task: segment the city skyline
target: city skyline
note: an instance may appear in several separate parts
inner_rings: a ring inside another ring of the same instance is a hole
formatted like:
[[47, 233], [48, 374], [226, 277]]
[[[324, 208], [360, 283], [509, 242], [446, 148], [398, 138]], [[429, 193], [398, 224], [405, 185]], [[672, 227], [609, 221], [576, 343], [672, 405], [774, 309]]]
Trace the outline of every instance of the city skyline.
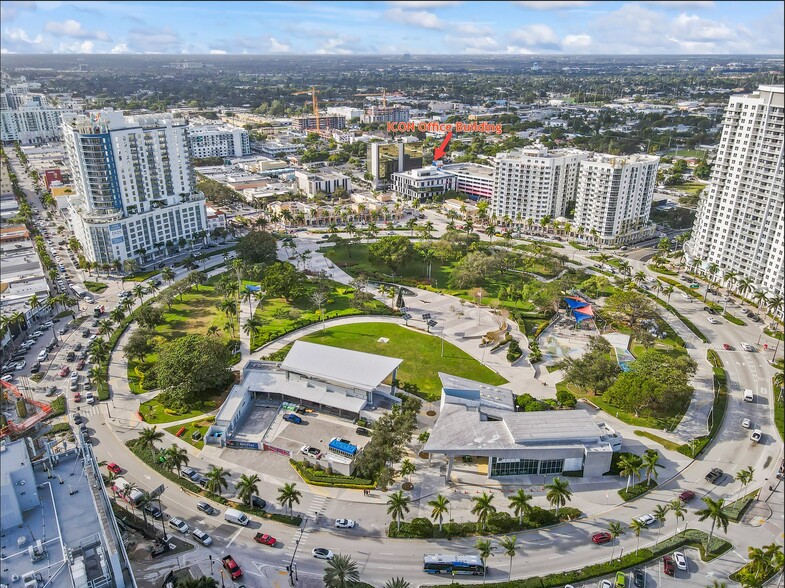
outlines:
[[660, 54], [781, 54], [785, 49], [782, 2], [717, 2], [693, 0], [662, 2], [611, 2], [573, 0], [561, 2], [511, 2], [393, 1], [358, 4], [351, 2], [184, 3], [180, 2], [2, 2], [2, 53], [43, 54], [207, 54], [334, 55], [401, 54], [519, 54], [523, 55]]

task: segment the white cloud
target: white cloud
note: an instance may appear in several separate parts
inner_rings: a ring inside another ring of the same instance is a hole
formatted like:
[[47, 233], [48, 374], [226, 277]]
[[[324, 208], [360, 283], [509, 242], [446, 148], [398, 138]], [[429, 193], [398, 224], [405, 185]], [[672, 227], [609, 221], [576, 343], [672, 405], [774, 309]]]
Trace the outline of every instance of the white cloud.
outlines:
[[94, 53], [95, 47], [93, 40], [84, 40], [86, 41], [66, 42], [60, 43], [58, 47], [55, 51], [55, 53], [89, 54]]
[[127, 44], [121, 43], [114, 46], [110, 51], [111, 54], [127, 54], [131, 52]]
[[285, 53], [290, 51], [290, 46], [284, 43], [279, 42], [278, 40], [271, 36], [269, 40], [270, 42], [270, 51], [274, 53]]
[[582, 0], [557, 0], [553, 1], [547, 0], [518, 0], [511, 3], [526, 8], [543, 11], [556, 10], [565, 10], [588, 6], [592, 4], [591, 2]]
[[465, 35], [489, 35], [493, 33], [493, 29], [488, 26], [480, 26], [474, 23], [468, 22], [459, 22], [455, 23], [450, 23], [449, 28], [452, 30]]
[[343, 46], [345, 41], [339, 38], [335, 38], [333, 39], [329, 39], [324, 43], [325, 44], [314, 52], [317, 54], [351, 54], [352, 50]]
[[530, 55], [538, 53], [528, 48], [512, 45], [506, 47], [506, 53], [511, 54], [515, 54]]
[[498, 43], [492, 36], [481, 36], [477, 35], [471, 36], [458, 36], [448, 35], [443, 38], [446, 44], [453, 46], [460, 47], [466, 52], [498, 52]]
[[211, 55], [223, 55], [227, 54], [227, 51], [219, 49], [213, 49], [209, 51], [210, 56]]
[[9, 53], [46, 53], [50, 52], [49, 45], [41, 34], [31, 37], [23, 28], [8, 27], [3, 30], [2, 39], [3, 48]]
[[65, 36], [77, 39], [91, 39], [103, 41], [111, 41], [109, 35], [103, 31], [89, 31], [83, 28], [80, 22], [72, 19], [62, 21], [50, 21], [45, 24], [44, 30], [58, 36]]
[[522, 27], [514, 31], [510, 34], [510, 38], [523, 46], [542, 49], [549, 49], [551, 50], [560, 48], [560, 39], [548, 25], [542, 24], [530, 24]]
[[735, 33], [730, 27], [725, 24], [703, 19], [695, 15], [689, 15], [682, 13], [674, 19], [673, 24], [677, 31], [681, 34], [690, 38], [706, 41], [726, 40], [730, 40], [735, 37]]
[[576, 35], [566, 35], [562, 41], [562, 45], [566, 53], [572, 53], [570, 52], [580, 53], [591, 47], [592, 43], [592, 37], [587, 34], [580, 34]]
[[441, 8], [460, 5], [465, 3], [461, 1], [443, 0], [391, 0], [386, 3], [392, 5], [407, 8]]
[[41, 34], [39, 34], [34, 38], [30, 38], [26, 31], [20, 28], [6, 28], [4, 34], [5, 38], [11, 40], [18, 41], [22, 41], [26, 43], [39, 44], [43, 42], [43, 38]]
[[404, 24], [430, 29], [442, 29], [446, 25], [434, 14], [427, 11], [407, 11], [400, 8], [394, 8], [385, 12], [385, 17], [390, 20]]

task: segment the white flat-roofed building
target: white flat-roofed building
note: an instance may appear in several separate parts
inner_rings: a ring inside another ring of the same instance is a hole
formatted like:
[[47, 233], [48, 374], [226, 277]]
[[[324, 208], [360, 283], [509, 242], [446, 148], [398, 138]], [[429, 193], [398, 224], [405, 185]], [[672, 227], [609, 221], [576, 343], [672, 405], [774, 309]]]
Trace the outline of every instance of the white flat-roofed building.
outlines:
[[188, 136], [192, 153], [194, 158], [220, 157], [229, 158], [248, 156], [251, 152], [248, 130], [227, 125], [199, 125], [188, 127]]
[[393, 191], [402, 197], [411, 200], [425, 200], [443, 194], [448, 191], [456, 189], [457, 179], [455, 175], [434, 167], [426, 167], [403, 172], [396, 172], [391, 175]]
[[640, 154], [621, 156], [601, 154], [593, 154], [589, 157], [580, 161], [576, 191], [574, 225], [583, 228], [585, 235], [591, 235], [599, 242], [605, 244], [618, 244], [634, 242], [653, 235], [656, 228], [649, 220], [659, 161], [657, 156]]
[[[783, 194], [785, 190], [783, 162], [785, 158], [785, 91], [782, 85], [764, 85], [751, 94], [732, 96], [726, 109], [721, 138], [714, 163], [710, 183], [701, 199], [691, 239], [684, 245], [688, 260], [701, 260], [703, 272], [715, 263], [723, 273], [735, 272], [739, 277], [753, 281], [753, 290], [762, 290], [772, 297], [782, 296], [785, 248], [785, 223]], [[780, 305], [777, 316], [783, 317]]]
[[410, 118], [410, 108], [402, 106], [370, 106], [361, 117], [361, 122], [367, 124], [393, 122], [393, 123], [404, 122], [408, 122]]
[[478, 201], [484, 199], [489, 200], [493, 197], [494, 181], [494, 167], [471, 163], [444, 164], [440, 169], [455, 176], [457, 180], [455, 189], [468, 195], [473, 199]]
[[300, 144], [284, 143], [276, 141], [268, 141], [260, 144], [254, 144], [262, 155], [273, 158], [283, 155], [295, 154], [304, 149], [304, 145]]
[[579, 166], [580, 162], [590, 156], [588, 152], [573, 149], [565, 150], [549, 150], [542, 146], [534, 146], [511, 152], [497, 154], [493, 161], [495, 169], [493, 195], [489, 212], [499, 218], [509, 218], [520, 224], [531, 218], [535, 223], [547, 216], [554, 218], [565, 215], [568, 203], [574, 199]]
[[0, 94], [0, 139], [3, 143], [18, 142], [23, 145], [37, 144], [62, 140], [62, 121], [64, 116], [71, 116], [76, 114], [76, 110], [69, 107], [53, 106], [44, 94], [30, 92], [36, 84], [17, 84], [4, 89]]
[[338, 172], [327, 169], [324, 169], [317, 172], [295, 171], [295, 176], [299, 189], [312, 198], [318, 193], [322, 193], [328, 195], [335, 193], [336, 189], [343, 188], [348, 194], [352, 189], [351, 179], [347, 176]]
[[364, 115], [363, 110], [358, 108], [348, 107], [347, 106], [341, 107], [329, 106], [331, 107], [327, 107], [326, 112], [329, 115], [334, 115], [344, 117], [348, 121], [354, 119], [358, 119]]
[[470, 456], [488, 460], [488, 477], [561, 475], [565, 472], [581, 472], [583, 477], [599, 477], [610, 469], [614, 448], [608, 438], [608, 433], [584, 410], [574, 410], [535, 412], [514, 412], [514, 396], [509, 390], [439, 373], [443, 385], [440, 414], [423, 449], [427, 454], [447, 456], [446, 480], [450, 479], [454, 457]]

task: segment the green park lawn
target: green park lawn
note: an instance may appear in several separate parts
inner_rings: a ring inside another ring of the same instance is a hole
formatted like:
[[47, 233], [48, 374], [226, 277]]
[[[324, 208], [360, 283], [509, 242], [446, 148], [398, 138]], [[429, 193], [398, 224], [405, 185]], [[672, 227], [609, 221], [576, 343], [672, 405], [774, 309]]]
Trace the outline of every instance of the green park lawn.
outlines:
[[[271, 341], [295, 329], [322, 320], [318, 307], [310, 297], [317, 287], [317, 283], [308, 283], [305, 287], [305, 293], [296, 300], [289, 302], [282, 298], [265, 299], [254, 311], [254, 316], [263, 323], [258, 332], [252, 336], [251, 349], [254, 350]], [[376, 300], [369, 301], [362, 309], [352, 306], [353, 298], [353, 289], [336, 282], [329, 282], [330, 292], [322, 308], [325, 319], [362, 314], [390, 314], [393, 312], [384, 304]]]
[[708, 184], [701, 183], [697, 182], [685, 182], [684, 184], [671, 186], [673, 189], [695, 195], [698, 194], [708, 187]]
[[[371, 280], [386, 282], [387, 281], [426, 288], [443, 292], [473, 302], [477, 302], [470, 293], [470, 289], [453, 289], [448, 287], [450, 275], [458, 262], [443, 263], [437, 260], [432, 261], [430, 287], [427, 277], [427, 265], [417, 258], [413, 259], [399, 270], [398, 274], [394, 276], [388, 273], [389, 269], [375, 264], [368, 259], [368, 244], [357, 244], [349, 246], [328, 247], [321, 250], [327, 258], [352, 276], [364, 274]], [[483, 291], [491, 295], [483, 297], [482, 304], [491, 305], [499, 305], [510, 309], [533, 313], [537, 309], [526, 301], [514, 302], [507, 300], [501, 301], [493, 296], [503, 287], [515, 283], [520, 284], [523, 276], [517, 272], [507, 272], [496, 278], [488, 279], [482, 287]], [[538, 263], [528, 271], [550, 277], [557, 275], [544, 265]]]
[[[212, 423], [214, 419], [198, 419], [194, 421], [180, 425], [173, 425], [164, 429], [175, 436], [181, 427], [185, 427], [185, 431], [180, 438], [198, 449], [202, 449], [204, 446], [204, 438], [209, 427]], [[192, 439], [191, 435], [197, 431], [201, 432], [201, 438], [197, 441]]]
[[93, 293], [101, 293], [108, 288], [108, 284], [100, 282], [90, 281], [85, 281], [84, 284], [87, 290]]
[[[361, 323], [330, 328], [304, 337], [304, 341], [403, 359], [397, 375], [400, 381], [417, 385], [423, 396], [431, 400], [437, 399], [442, 389], [437, 373], [441, 372], [493, 385], [503, 385], [506, 380], [452, 344], [444, 341], [444, 357], [440, 356], [442, 342], [439, 337], [417, 332], [398, 325], [386, 323]], [[387, 343], [378, 342], [380, 338], [390, 339]]]
[[218, 406], [217, 401], [205, 401], [203, 407], [193, 409], [185, 413], [168, 414], [163, 406], [155, 399], [140, 404], [140, 413], [146, 423], [156, 424], [165, 423], [198, 417], [208, 411], [212, 410]]

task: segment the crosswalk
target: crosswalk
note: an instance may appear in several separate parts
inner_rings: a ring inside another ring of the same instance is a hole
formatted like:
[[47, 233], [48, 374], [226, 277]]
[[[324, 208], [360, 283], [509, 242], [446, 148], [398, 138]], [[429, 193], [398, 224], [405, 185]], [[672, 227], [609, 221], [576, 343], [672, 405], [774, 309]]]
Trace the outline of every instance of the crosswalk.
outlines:
[[313, 495], [311, 500], [308, 505], [304, 510], [305, 515], [308, 519], [304, 529], [296, 535], [295, 541], [288, 542], [282, 552], [282, 562], [289, 565], [295, 549], [298, 549], [301, 554], [310, 537], [310, 533], [314, 530], [331, 500], [329, 496]]
[[82, 415], [83, 417], [88, 416], [100, 414], [100, 405], [88, 406], [83, 407], [79, 407], [78, 414]]

